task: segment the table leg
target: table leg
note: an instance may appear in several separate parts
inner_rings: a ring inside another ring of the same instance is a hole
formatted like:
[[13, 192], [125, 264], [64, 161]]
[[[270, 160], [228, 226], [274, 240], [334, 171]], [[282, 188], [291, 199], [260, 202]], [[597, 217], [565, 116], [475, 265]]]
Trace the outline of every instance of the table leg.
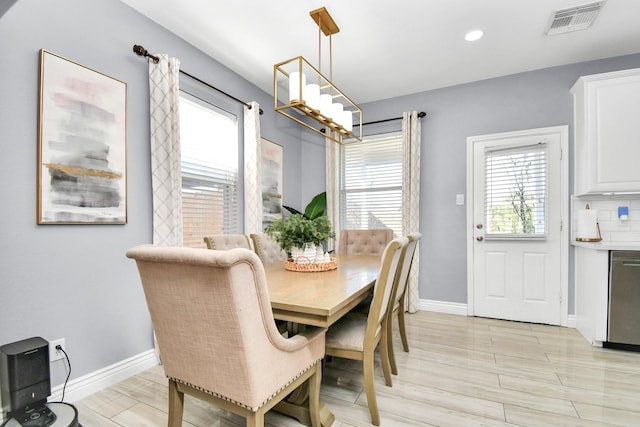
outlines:
[[[273, 409], [281, 413], [292, 417], [299, 421], [302, 425], [311, 426], [311, 421], [309, 413], [308, 405], [302, 405], [295, 403], [291, 403], [285, 399], [277, 404]], [[322, 427], [331, 427], [335, 420], [335, 416], [334, 415], [323, 402], [320, 402], [320, 415]]]
[[[307, 426], [311, 426], [311, 418], [309, 412], [309, 406], [308, 399], [309, 393], [307, 381], [301, 385], [282, 401], [275, 405], [273, 409], [279, 412], [292, 417]], [[331, 427], [335, 419], [334, 415], [322, 401], [320, 401], [319, 410], [322, 427]]]

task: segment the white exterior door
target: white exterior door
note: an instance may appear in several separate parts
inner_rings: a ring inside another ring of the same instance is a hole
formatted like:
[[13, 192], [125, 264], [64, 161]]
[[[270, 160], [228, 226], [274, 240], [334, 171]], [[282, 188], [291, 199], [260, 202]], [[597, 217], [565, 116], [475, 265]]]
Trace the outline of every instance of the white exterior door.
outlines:
[[555, 127], [472, 137], [468, 137], [468, 194], [472, 195], [467, 211], [468, 229], [468, 311], [470, 315], [557, 325], [567, 325], [567, 276], [568, 264], [567, 202], [568, 194], [567, 163], [568, 127]]

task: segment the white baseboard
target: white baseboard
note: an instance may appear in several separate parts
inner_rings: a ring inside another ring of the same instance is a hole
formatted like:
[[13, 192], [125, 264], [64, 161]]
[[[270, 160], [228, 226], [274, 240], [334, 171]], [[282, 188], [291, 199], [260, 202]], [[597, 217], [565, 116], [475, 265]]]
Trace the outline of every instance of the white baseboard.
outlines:
[[[430, 311], [442, 313], [466, 316], [468, 315], [467, 304], [463, 303], [454, 303], [442, 301], [419, 299], [417, 309], [419, 310]], [[567, 327], [572, 328], [576, 328], [576, 320], [575, 315], [568, 315], [567, 320]]]
[[418, 301], [418, 310], [430, 311], [448, 314], [453, 314], [458, 315], [467, 316], [467, 304], [463, 303], [455, 303], [442, 301], [430, 300], [422, 300], [422, 299]]
[[[155, 351], [152, 349], [137, 355], [70, 381], [67, 383], [64, 398], [65, 402], [74, 402], [82, 399], [92, 394], [151, 368], [159, 364]], [[52, 393], [48, 400], [52, 402], [61, 400], [64, 383], [52, 388]]]

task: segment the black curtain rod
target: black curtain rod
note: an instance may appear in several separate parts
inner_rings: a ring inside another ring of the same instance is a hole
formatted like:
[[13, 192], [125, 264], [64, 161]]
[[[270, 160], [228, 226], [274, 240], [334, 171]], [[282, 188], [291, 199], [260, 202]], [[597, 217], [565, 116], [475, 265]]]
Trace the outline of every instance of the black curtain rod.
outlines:
[[[404, 117], [395, 117], [397, 118], [392, 118], [379, 120], [370, 122], [363, 123], [362, 126], [381, 123], [398, 120], [400, 120]], [[426, 116], [426, 112], [419, 112], [418, 114], [418, 118], [422, 118]], [[321, 128], [323, 129], [320, 129], [322, 133], [326, 133], [326, 128]], [[353, 126], [360, 126], [360, 124], [353, 124]]]
[[[181, 69], [180, 68], [179, 72], [220, 93], [246, 106], [250, 109], [252, 108], [251, 105], [237, 98], [214, 86], [204, 81], [199, 78], [192, 75]], [[151, 54], [141, 45], [133, 45], [133, 52], [139, 56], [151, 58], [156, 65], [159, 61], [159, 57]], [[260, 116], [264, 113], [261, 107], [259, 111]]]
[[[400, 120], [404, 117], [395, 117], [397, 118], [392, 118], [379, 120], [365, 123], [362, 124], [362, 126], [374, 124], [377, 124], [391, 121]], [[418, 118], [422, 118], [426, 116], [426, 112], [419, 112], [418, 114]], [[360, 124], [355, 124], [352, 126], [360, 126]]]

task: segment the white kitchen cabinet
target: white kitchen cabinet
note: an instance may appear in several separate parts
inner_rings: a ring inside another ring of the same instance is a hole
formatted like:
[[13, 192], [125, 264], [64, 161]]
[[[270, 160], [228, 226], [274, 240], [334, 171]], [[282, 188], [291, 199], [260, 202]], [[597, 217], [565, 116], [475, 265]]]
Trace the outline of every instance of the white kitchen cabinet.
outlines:
[[574, 148], [575, 194], [631, 192], [640, 192], [640, 68], [580, 77], [571, 90], [574, 96]]
[[576, 328], [593, 346], [602, 346], [602, 342], [607, 341], [608, 286], [608, 264], [609, 250], [596, 250], [579, 246], [575, 246], [575, 310]]
[[633, 242], [629, 241], [619, 242], [604, 241], [595, 243], [589, 242], [574, 242], [573, 243], [575, 250], [574, 266], [575, 288], [575, 316], [576, 328], [593, 346], [602, 346], [603, 342], [607, 341], [608, 333], [609, 269], [609, 261], [610, 251], [640, 251], [640, 242]]

